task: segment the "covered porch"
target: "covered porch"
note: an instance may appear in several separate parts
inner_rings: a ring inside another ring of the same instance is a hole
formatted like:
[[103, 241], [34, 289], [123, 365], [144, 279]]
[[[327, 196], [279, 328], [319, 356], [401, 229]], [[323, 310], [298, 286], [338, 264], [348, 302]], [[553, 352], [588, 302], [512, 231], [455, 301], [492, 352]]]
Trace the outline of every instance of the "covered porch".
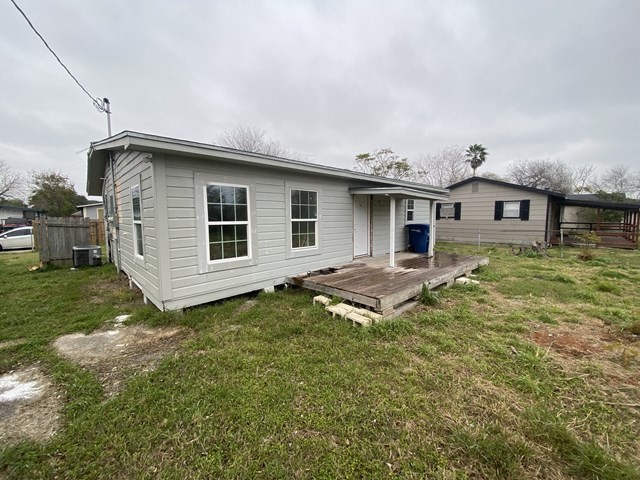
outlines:
[[[482, 265], [490, 263], [487, 257], [461, 255], [442, 252], [436, 252], [431, 256], [407, 252], [396, 252], [393, 256], [368, 257], [358, 258], [349, 263], [316, 271], [304, 273], [287, 278], [288, 283], [342, 298], [367, 307], [387, 317], [397, 314], [404, 306], [420, 294], [424, 285], [432, 289], [444, 284], [452, 284], [456, 278], [470, 273]], [[394, 266], [389, 265], [394, 261]]]

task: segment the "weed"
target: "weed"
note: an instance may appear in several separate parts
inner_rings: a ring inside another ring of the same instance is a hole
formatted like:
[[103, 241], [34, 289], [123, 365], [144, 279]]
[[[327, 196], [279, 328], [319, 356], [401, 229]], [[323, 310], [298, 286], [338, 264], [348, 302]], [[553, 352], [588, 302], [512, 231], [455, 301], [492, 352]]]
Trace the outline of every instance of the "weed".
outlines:
[[420, 296], [420, 301], [423, 305], [434, 306], [440, 303], [440, 301], [438, 293], [430, 290], [425, 284], [423, 284]]
[[610, 293], [618, 295], [620, 294], [620, 287], [610, 282], [602, 281], [596, 284], [596, 289], [601, 292]]

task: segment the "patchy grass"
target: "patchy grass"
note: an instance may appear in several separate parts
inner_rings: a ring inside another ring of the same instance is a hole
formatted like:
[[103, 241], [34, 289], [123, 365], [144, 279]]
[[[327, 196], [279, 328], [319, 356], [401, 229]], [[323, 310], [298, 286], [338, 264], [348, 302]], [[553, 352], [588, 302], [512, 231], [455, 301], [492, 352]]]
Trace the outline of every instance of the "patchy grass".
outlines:
[[[332, 318], [311, 303], [312, 293], [296, 290], [236, 299], [188, 310], [184, 314], [162, 313], [142, 303], [110, 266], [78, 271], [55, 269], [33, 274], [26, 269], [37, 260], [33, 254], [0, 255], [0, 276], [11, 280], [3, 284], [3, 307], [0, 318], [0, 373], [38, 362], [65, 395], [64, 427], [44, 445], [27, 442], [5, 447], [0, 454], [0, 474], [10, 478], [476, 478], [570, 478], [639, 479], [640, 445], [637, 432], [640, 374], [637, 338], [632, 333], [640, 313], [636, 289], [640, 276], [639, 252], [595, 250], [595, 260], [576, 260], [577, 250], [565, 249], [563, 258], [553, 249], [548, 257], [512, 256], [507, 248], [495, 247], [478, 252], [491, 258], [491, 264], [477, 272], [481, 285], [459, 285], [438, 291], [439, 303], [422, 306], [403, 318], [362, 329]], [[155, 371], [132, 377], [117, 396], [107, 399], [95, 375], [55, 355], [50, 342], [60, 334], [94, 330], [121, 313], [132, 313], [131, 322], [155, 326], [184, 326], [193, 333], [174, 355], [165, 358]], [[475, 246], [440, 245], [449, 251], [476, 254]]]

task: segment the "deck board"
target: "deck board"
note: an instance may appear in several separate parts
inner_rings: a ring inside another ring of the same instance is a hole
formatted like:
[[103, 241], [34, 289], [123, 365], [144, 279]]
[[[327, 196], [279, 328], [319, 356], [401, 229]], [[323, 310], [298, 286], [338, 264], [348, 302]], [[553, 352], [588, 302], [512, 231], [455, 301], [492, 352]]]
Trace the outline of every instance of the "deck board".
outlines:
[[488, 264], [487, 257], [460, 255], [437, 251], [431, 259], [424, 255], [407, 252], [398, 252], [396, 256], [396, 267], [389, 267], [389, 256], [370, 258], [359, 258], [350, 263], [337, 266], [318, 272], [289, 277], [288, 282], [309, 289], [341, 297], [373, 308], [379, 312], [388, 311], [420, 294], [423, 284], [432, 289], [444, 283], [450, 283], [456, 278], [477, 269], [479, 266]]

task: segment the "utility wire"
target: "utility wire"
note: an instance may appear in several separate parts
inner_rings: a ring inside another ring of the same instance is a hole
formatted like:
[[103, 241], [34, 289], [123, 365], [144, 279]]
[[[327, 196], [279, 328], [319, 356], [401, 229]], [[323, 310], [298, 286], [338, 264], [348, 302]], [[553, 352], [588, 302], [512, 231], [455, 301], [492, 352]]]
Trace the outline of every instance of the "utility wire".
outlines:
[[91, 95], [67, 67], [35, 27], [22, 9], [18, 5], [15, 0], [10, 0], [11, 2], [24, 18], [31, 28], [44, 44], [46, 47], [68, 74], [82, 90], [93, 102], [94, 106], [99, 110], [104, 112], [105, 111], [104, 101], [97, 99]]

